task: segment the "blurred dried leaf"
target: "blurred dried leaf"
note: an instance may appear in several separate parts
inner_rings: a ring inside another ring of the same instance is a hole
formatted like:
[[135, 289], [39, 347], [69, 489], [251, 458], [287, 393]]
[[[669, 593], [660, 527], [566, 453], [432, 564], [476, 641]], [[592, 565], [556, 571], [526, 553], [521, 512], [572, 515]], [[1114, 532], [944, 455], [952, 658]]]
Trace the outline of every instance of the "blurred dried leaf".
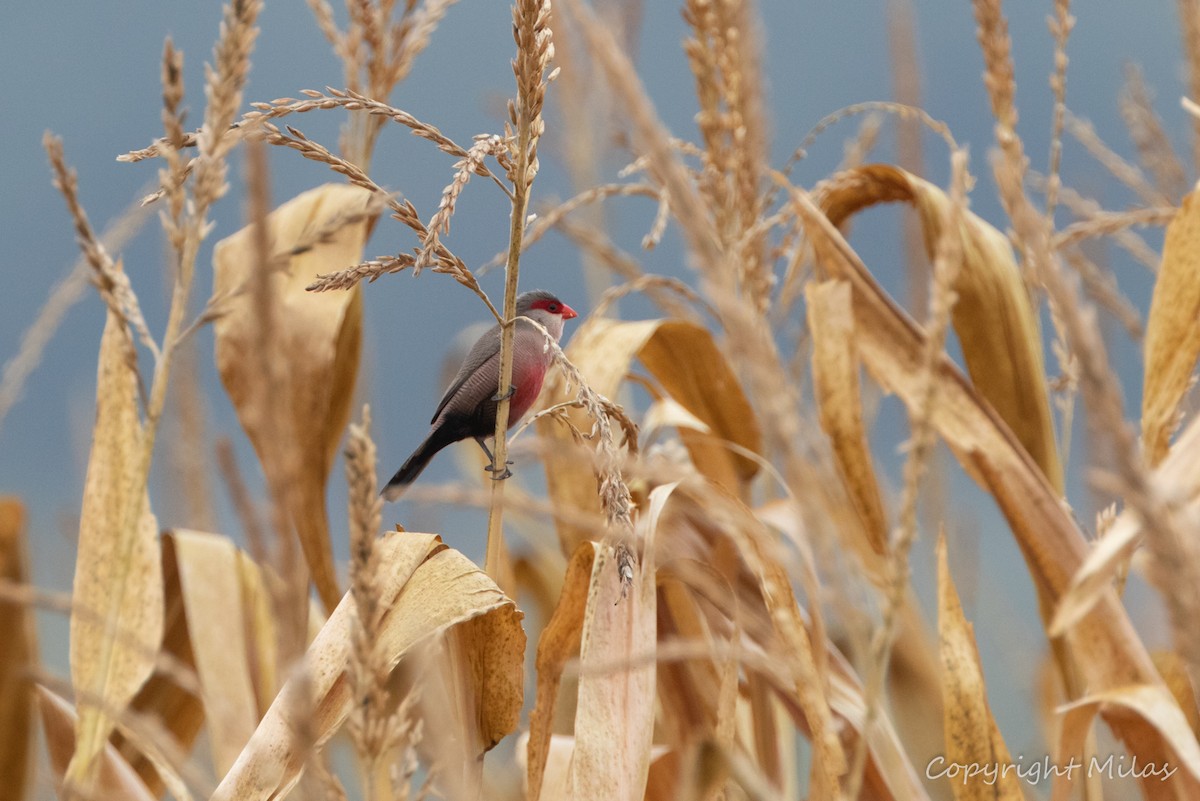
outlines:
[[676, 484], [657, 487], [650, 494], [647, 512], [638, 520], [640, 563], [635, 567], [632, 587], [627, 590], [618, 572], [616, 549], [601, 545], [594, 559], [580, 644], [580, 679], [574, 732], [575, 748], [570, 777], [572, 801], [641, 801], [645, 793], [651, 759], [656, 703], [656, 590], [655, 539], [660, 515]]
[[[168, 536], [162, 542], [164, 597], [164, 630], [160, 656], [172, 662], [171, 667], [161, 662], [130, 704], [131, 710], [158, 718], [177, 744], [182, 754], [190, 751], [204, 723], [204, 706], [198, 695], [181, 685], [177, 670], [196, 670], [183, 603], [174, 547]], [[152, 795], [161, 796], [166, 785], [151, 761], [119, 731], [113, 734], [113, 741], [121, 755], [137, 773]]]
[[642, 432], [648, 436], [664, 428], [688, 428], [706, 435], [711, 433], [710, 427], [672, 398], [667, 397], [653, 402], [644, 415], [640, 428]]
[[660, 533], [659, 559], [674, 564], [685, 558], [711, 563], [724, 573], [728, 585], [744, 593], [736, 607], [722, 600], [725, 615], [737, 609], [746, 616], [746, 630], [781, 671], [771, 677], [777, 692], [789, 706], [789, 712], [811, 739], [814, 751], [812, 786], [822, 785], [829, 790], [816, 789], [812, 793], [833, 792], [846, 768], [845, 750], [838, 738], [839, 723], [835, 719], [827, 676], [822, 671], [828, 664], [830, 645], [822, 639], [815, 642], [806, 617], [797, 600], [786, 565], [790, 559], [764, 525], [737, 497], [719, 485], [698, 478], [681, 482], [673, 494], [668, 509], [673, 522]]
[[[54, 775], [56, 787], [61, 787], [70, 761], [75, 750], [75, 734], [77, 719], [73, 707], [65, 700], [40, 685], [37, 689], [37, 697], [51, 769]], [[139, 779], [137, 774], [111, 744], [105, 743], [100, 755], [91, 797], [113, 801], [152, 801], [156, 798]]]
[[[711, 433], [703, 433], [690, 426], [678, 429], [698, 471], [742, 497], [759, 464], [727, 448], [726, 440], [756, 454], [762, 451], [761, 435], [756, 416], [733, 371], [707, 330], [693, 323], [675, 320], [627, 322], [599, 318], [589, 320], [572, 338], [566, 352], [594, 390], [612, 399], [637, 357], [670, 397], [705, 425]], [[539, 433], [563, 445], [549, 450], [546, 460], [548, 489], [556, 507], [600, 514], [592, 465], [572, 445], [570, 432], [554, 420], [539, 421]], [[595, 537], [595, 532], [560, 522], [559, 533], [564, 552], [570, 553], [581, 542]], [[539, 404], [543, 409], [561, 399], [564, 379], [556, 372], [544, 389]], [[577, 428], [588, 432], [592, 424], [581, 411], [572, 410], [570, 416]]]
[[[393, 667], [414, 647], [469, 620], [479, 627], [469, 639], [476, 652], [470, 655], [468, 678], [475, 682], [476, 738], [488, 749], [516, 727], [520, 710], [525, 636], [514, 603], [500, 592], [492, 580], [460, 553], [444, 545], [436, 535], [396, 531], [379, 540], [379, 606], [383, 610], [378, 645]], [[350, 711], [353, 690], [346, 674], [351, 657], [355, 603], [348, 595], [337, 607], [306, 653], [307, 681], [292, 679], [284, 685], [246, 746], [211, 798], [244, 801], [283, 798], [299, 780], [303, 766], [297, 714], [305, 715], [304, 726], [318, 748], [338, 730]]]
[[[1146, 773], [1140, 777], [1145, 798], [1153, 800], [1197, 797], [1194, 788], [1190, 794], [1178, 794], [1179, 787], [1166, 779], [1164, 772], [1171, 771], [1179, 775], [1181, 765], [1193, 776], [1200, 775], [1200, 748], [1186, 718], [1167, 689], [1160, 685], [1133, 685], [1097, 692], [1059, 709], [1063, 716], [1057, 761], [1065, 762], [1074, 754], [1079, 762], [1084, 740], [1095, 716], [1100, 713], [1110, 720], [1131, 713], [1133, 718], [1150, 722], [1163, 740], [1170, 744], [1169, 759], [1148, 760], [1134, 753]], [[1072, 785], [1063, 774], [1054, 777], [1052, 801], [1065, 801], [1070, 796]], [[1098, 757], [1101, 767], [1105, 760]]]
[[[1057, 452], [1042, 355], [1042, 340], [1036, 317], [1006, 235], [969, 211], [963, 217], [961, 244], [964, 261], [953, 288], [958, 296], [952, 319], [974, 387], [996, 410], [1047, 477], [1051, 486], [1061, 495], [1063, 488], [1062, 468]], [[838, 174], [820, 186], [815, 200], [831, 222], [838, 227], [859, 210], [879, 203], [901, 201], [912, 205], [920, 216], [927, 254], [932, 258], [950, 202], [948, 196], [938, 187], [894, 166], [874, 163]]]
[[[1007, 519], [1026, 560], [1032, 578], [1046, 609], [1056, 607], [1087, 553], [1088, 544], [1054, 488], [1008, 428], [948, 359], [943, 358], [937, 369], [937, 402], [930, 411], [932, 423], [967, 471], [994, 498]], [[884, 388], [897, 394], [909, 406], [924, 402], [922, 355], [924, 334], [881, 289], [853, 250], [806, 194], [792, 189], [793, 204], [825, 270], [852, 283], [858, 350], [869, 371]], [[1126, 613], [1112, 592], [1103, 592], [1094, 606], [1063, 637], [1089, 687], [1099, 694], [1128, 685], [1160, 685], [1161, 681]], [[1107, 707], [1100, 712], [1112, 730], [1142, 762], [1171, 762], [1171, 748], [1161, 733], [1161, 721], [1123, 713], [1112, 715]], [[1166, 786], [1200, 791], [1200, 773], [1180, 772]], [[1162, 708], [1154, 705], [1137, 708], [1139, 712], [1156, 715]]]
[[887, 550], [888, 526], [863, 421], [858, 360], [854, 350], [854, 322], [849, 285], [845, 282], [809, 283], [805, 288], [808, 324], [813, 338], [813, 380], [822, 428], [830, 439], [838, 468], [868, 538], [870, 547], [879, 555]]
[[1200, 351], [1200, 200], [1192, 193], [1185, 196], [1180, 210], [1167, 227], [1161, 265], [1157, 275], [1145, 332], [1144, 349], [1145, 353], [1142, 412], [1142, 435], [1147, 463], [1157, 465], [1168, 452], [1170, 437], [1177, 425], [1179, 402], [1189, 387]]
[[[31, 607], [23, 603], [0, 600], [0, 673], [0, 786], [15, 799], [23, 798], [30, 767], [33, 704], [34, 694], [30, 678], [37, 661], [34, 618]], [[25, 541], [24, 508], [18, 499], [5, 497], [0, 499], [0, 581], [20, 586], [29, 580]]]
[[[944, 698], [946, 743], [945, 764], [976, 766], [1008, 765], [1013, 761], [990, 710], [981, 663], [975, 642], [973, 626], [966, 620], [949, 568], [944, 533], [937, 542], [939, 627]], [[982, 776], [950, 781], [957, 801], [1022, 800], [1020, 780], [1015, 773], [1005, 772], [992, 780]]]
[[[313, 293], [305, 291], [317, 273], [360, 262], [369, 225], [365, 219], [342, 227], [299, 254], [288, 256], [294, 246], [308, 242], [316, 231], [369, 205], [371, 192], [351, 185], [327, 184], [300, 195], [276, 209], [267, 219], [272, 252], [288, 262], [285, 270], [258, 264], [253, 225], [219, 242], [214, 251], [214, 294], [231, 296], [215, 324], [217, 366], [225, 388], [269, 478], [287, 490], [285, 499], [311, 574], [326, 610], [332, 610], [340, 598], [329, 538], [324, 488], [349, 416], [359, 359], [362, 328], [360, 291]], [[261, 341], [264, 323], [258, 318], [254, 288], [258, 269], [271, 269], [267, 280], [273, 305], [270, 341]], [[271, 379], [249, 355], [265, 347], [265, 358], [278, 372], [277, 397], [272, 398]]]
[[200, 685], [213, 762], [218, 777], [227, 772], [253, 733], [259, 719], [259, 704], [254, 685], [252, 665], [258, 663], [250, 648], [258, 612], [252, 604], [253, 594], [242, 585], [247, 575], [244, 564], [249, 561], [228, 538], [218, 535], [176, 529], [169, 537], [173, 545], [196, 670]]
[[[585, 540], [577, 546], [568, 564], [560, 597], [552, 615], [542, 630], [537, 644], [535, 705], [530, 717], [530, 734], [526, 749], [528, 798], [538, 801], [547, 791], [543, 789], [552, 739], [552, 727], [562, 673], [568, 661], [579, 653], [589, 589], [597, 547], [595, 543]], [[550, 793], [548, 799], [561, 797]]]
[[70, 626], [70, 663], [73, 686], [95, 702], [83, 705], [78, 714], [77, 748], [68, 771], [69, 780], [83, 785], [91, 763], [107, 742], [115, 721], [153, 671], [163, 627], [163, 581], [157, 525], [145, 487], [138, 482], [143, 454], [143, 432], [138, 410], [138, 379], [129, 360], [129, 334], [121, 320], [109, 311], [101, 340], [97, 384], [96, 417], [83, 497]]
[[[1087, 613], [1112, 586], [1113, 579], [1127, 564], [1143, 535], [1141, 521], [1132, 510], [1127, 509], [1118, 515], [1104, 535], [1094, 543], [1085, 560], [1071, 578], [1071, 585], [1056, 607], [1049, 630], [1051, 636], [1056, 636], [1071, 626]], [[1200, 417], [1192, 421], [1153, 473], [1153, 481], [1165, 492], [1194, 504], [1200, 495]]]

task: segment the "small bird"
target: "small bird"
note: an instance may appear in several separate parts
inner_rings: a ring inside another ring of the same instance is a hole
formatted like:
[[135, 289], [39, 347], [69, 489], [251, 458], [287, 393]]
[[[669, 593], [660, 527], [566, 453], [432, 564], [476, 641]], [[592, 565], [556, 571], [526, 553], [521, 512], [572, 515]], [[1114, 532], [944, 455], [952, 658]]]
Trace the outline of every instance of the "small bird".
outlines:
[[[489, 459], [493, 479], [500, 480], [512, 475], [506, 464], [498, 467], [484, 440], [495, 433], [497, 406], [502, 397], [497, 396], [500, 365], [501, 327], [498, 323], [482, 335], [474, 344], [434, 412], [431, 431], [384, 488], [381, 494], [387, 502], [397, 500], [428, 464], [436, 453], [452, 443], [471, 437], [477, 442]], [[552, 357], [541, 332], [522, 317], [526, 317], [539, 323], [557, 340], [561, 338], [566, 320], [578, 317], [577, 313], [549, 291], [536, 290], [521, 294], [516, 301], [517, 320], [514, 335], [512, 383], [509, 389], [510, 402], [509, 423], [510, 428], [524, 416], [539, 394]]]

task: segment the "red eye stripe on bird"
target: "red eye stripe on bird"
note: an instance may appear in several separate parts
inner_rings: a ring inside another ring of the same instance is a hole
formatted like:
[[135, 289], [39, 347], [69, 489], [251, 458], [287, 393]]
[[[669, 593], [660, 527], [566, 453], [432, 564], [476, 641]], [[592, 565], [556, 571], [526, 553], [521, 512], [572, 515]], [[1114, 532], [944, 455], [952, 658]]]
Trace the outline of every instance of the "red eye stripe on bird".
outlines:
[[[501, 479], [511, 474], [506, 465], [497, 466], [484, 440], [495, 433], [501, 338], [501, 327], [497, 324], [482, 335], [473, 345], [434, 413], [429, 434], [386, 485], [381, 494], [387, 502], [397, 500], [440, 450], [453, 443], [469, 438], [474, 439], [488, 456], [494, 478]], [[552, 356], [545, 347], [544, 336], [536, 327], [518, 318], [514, 334], [512, 389], [509, 417], [509, 428], [513, 427], [526, 413], [538, 396]], [[516, 317], [527, 317], [543, 326], [557, 341], [561, 338], [566, 320], [577, 317], [578, 313], [551, 293], [540, 289], [520, 294], [516, 303]]]

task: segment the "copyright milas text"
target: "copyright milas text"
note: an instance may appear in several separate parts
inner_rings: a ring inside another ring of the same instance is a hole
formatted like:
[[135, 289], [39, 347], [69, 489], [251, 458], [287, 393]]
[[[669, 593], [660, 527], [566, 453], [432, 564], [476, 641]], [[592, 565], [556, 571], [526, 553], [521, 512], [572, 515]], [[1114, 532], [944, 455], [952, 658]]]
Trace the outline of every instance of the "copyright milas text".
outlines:
[[1178, 769], [1165, 763], [1143, 762], [1137, 758], [1124, 755], [1109, 755], [1105, 758], [1093, 757], [1085, 761], [1072, 757], [1068, 762], [1054, 763], [1049, 756], [1028, 762], [1020, 755], [1015, 762], [999, 763], [954, 762], [937, 755], [927, 765], [925, 774], [928, 779], [946, 778], [952, 781], [961, 781], [964, 785], [978, 781], [991, 785], [1011, 775], [1034, 786], [1045, 779], [1062, 777], [1069, 781], [1080, 777], [1100, 776], [1108, 778], [1158, 779], [1163, 782], [1173, 776]]

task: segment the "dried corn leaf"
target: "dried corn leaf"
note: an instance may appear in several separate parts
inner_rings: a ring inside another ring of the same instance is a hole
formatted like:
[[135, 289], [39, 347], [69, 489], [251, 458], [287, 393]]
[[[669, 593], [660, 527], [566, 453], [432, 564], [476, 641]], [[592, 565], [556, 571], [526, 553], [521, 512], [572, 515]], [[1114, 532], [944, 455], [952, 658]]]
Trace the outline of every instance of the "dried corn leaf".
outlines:
[[[445, 546], [436, 535], [398, 532], [379, 540], [379, 606], [383, 611], [377, 645], [393, 667], [414, 647], [462, 623], [482, 618], [470, 639], [477, 652], [470, 655], [470, 678], [477, 686], [463, 689], [475, 694], [475, 739], [487, 749], [516, 727], [521, 706], [524, 641], [520, 612], [486, 575], [460, 553]], [[350, 712], [352, 685], [347, 673], [352, 653], [355, 607], [352, 597], [344, 597], [307, 651], [308, 681], [294, 679], [285, 684], [232, 768], [211, 798], [244, 801], [283, 798], [298, 781], [303, 767], [297, 715], [305, 716], [304, 727], [318, 748], [336, 732]]]
[[254, 686], [250, 645], [256, 611], [247, 598], [242, 586], [244, 557], [229, 539], [222, 536], [177, 529], [170, 534], [179, 575], [182, 595], [201, 694], [214, 766], [219, 777], [227, 772], [253, 733], [259, 719], [259, 705]]
[[[1071, 626], [1090, 610], [1110, 588], [1113, 580], [1124, 567], [1141, 541], [1143, 534], [1141, 521], [1133, 511], [1127, 509], [1117, 516], [1108, 530], [1094, 545], [1072, 578], [1070, 588], [1061, 599], [1054, 613], [1049, 631], [1055, 637]], [[1196, 418], [1187, 428], [1154, 471], [1153, 480], [1161, 490], [1194, 505], [1200, 497], [1200, 418]]]
[[862, 413], [858, 361], [854, 351], [854, 324], [849, 285], [843, 281], [806, 285], [807, 319], [813, 342], [813, 380], [822, 429], [830, 439], [838, 468], [868, 538], [870, 547], [878, 554], [886, 552], [888, 534], [887, 521], [868, 443]]
[[[214, 252], [214, 293], [230, 296], [223, 315], [215, 323], [217, 364], [222, 382], [272, 484], [289, 489], [283, 497], [297, 531], [309, 569], [326, 610], [332, 610], [340, 596], [332, 558], [325, 501], [325, 486], [349, 412], [359, 359], [362, 320], [360, 291], [311, 293], [304, 289], [319, 272], [360, 261], [368, 230], [366, 220], [343, 226], [312, 245], [313, 234], [342, 217], [365, 208], [372, 194], [350, 185], [327, 184], [299, 195], [270, 214], [267, 219], [272, 254], [286, 260], [286, 270], [258, 264], [254, 227], [247, 227], [218, 243]], [[266, 279], [271, 305], [269, 322], [258, 312], [255, 288], [259, 270], [271, 270]], [[299, 255], [287, 255], [299, 244], [312, 244]], [[273, 366], [266, 376], [260, 366], [265, 362]]]
[[[56, 786], [61, 787], [75, 748], [75, 733], [77, 721], [74, 709], [68, 702], [40, 685], [37, 689], [38, 705], [43, 727], [47, 751]], [[95, 782], [91, 791], [92, 797], [109, 801], [152, 801], [156, 798], [140, 780], [137, 774], [111, 744], [105, 743], [104, 748], [99, 754]]]
[[641, 422], [640, 429], [646, 436], [651, 436], [658, 431], [667, 428], [686, 428], [705, 434], [711, 434], [709, 426], [673, 399], [668, 397], [654, 401], [647, 410]]
[[[0, 599], [0, 719], [0, 786], [14, 798], [22, 798], [29, 774], [31, 750], [33, 689], [29, 679], [37, 661], [34, 622], [31, 606], [16, 601], [8, 602]], [[16, 498], [0, 498], [0, 582], [9, 582], [15, 586], [24, 584], [28, 579], [23, 506]]]
[[1161, 266], [1158, 272], [1146, 326], [1144, 345], [1145, 354], [1142, 409], [1142, 435], [1147, 463], [1157, 465], [1168, 452], [1170, 437], [1177, 425], [1179, 403], [1190, 384], [1200, 350], [1200, 201], [1193, 192], [1184, 198], [1180, 211], [1167, 227]]
[[[159, 719], [182, 753], [190, 751], [204, 723], [204, 708], [195, 685], [187, 686], [180, 678], [181, 670], [194, 675], [195, 667], [183, 604], [176, 559], [171, 538], [163, 539], [164, 627], [161, 654], [164, 659], [139, 691], [130, 705], [132, 711], [153, 716]], [[161, 796], [166, 785], [151, 761], [119, 731], [113, 734], [113, 741], [121, 755], [137, 773], [152, 795]]]
[[[845, 752], [839, 740], [822, 667], [828, 660], [828, 644], [823, 641], [814, 642], [785, 567], [786, 556], [760, 520], [726, 489], [713, 483], [698, 480], [683, 482], [672, 496], [671, 513], [683, 515], [698, 531], [717, 530], [733, 556], [718, 548], [708, 553], [691, 551], [694, 558], [723, 562], [732, 587], [754, 587], [754, 595], [741, 601], [740, 606], [748, 614], [758, 615], [760, 646], [787, 671], [778, 690], [789, 704], [798, 705], [805, 729], [809, 732], [815, 754], [810, 782], [814, 796], [836, 792], [840, 777], [846, 770]], [[696, 545], [682, 527], [663, 533], [663, 557], [682, 558]]]
[[[1082, 761], [1083, 744], [1095, 716], [1099, 712], [1109, 719], [1132, 713], [1133, 719], [1151, 722], [1159, 735], [1174, 749], [1166, 759], [1148, 760], [1135, 752], [1133, 756], [1140, 765], [1140, 774], [1126, 774], [1141, 779], [1144, 797], [1151, 800], [1198, 797], [1195, 783], [1190, 794], [1181, 795], [1168, 779], [1173, 774], [1179, 775], [1181, 765], [1192, 775], [1200, 775], [1200, 748], [1186, 718], [1167, 689], [1160, 685], [1138, 685], [1115, 688], [1092, 694], [1060, 709], [1064, 713], [1056, 763], [1065, 764], [1072, 758], [1085, 767], [1070, 777], [1075, 778], [1098, 772], [1107, 777], [1117, 776], [1117, 769], [1131, 767], [1124, 764], [1124, 756], [1094, 757], [1095, 765]], [[1070, 796], [1072, 785], [1065, 774], [1055, 775], [1052, 800], [1065, 801]]]
[[142, 473], [143, 433], [138, 410], [138, 380], [131, 363], [129, 334], [122, 321], [109, 311], [100, 347], [95, 421], [82, 505], [70, 628], [70, 667], [74, 687], [92, 701], [80, 707], [76, 737], [77, 748], [67, 778], [84, 786], [93, 761], [113, 730], [115, 718], [122, 712], [153, 671], [163, 627], [163, 585], [157, 524], [144, 486], [137, 482]]
[[[680, 435], [698, 471], [741, 496], [759, 467], [754, 460], [730, 450], [726, 441], [758, 454], [763, 446], [757, 419], [732, 370], [707, 330], [690, 322], [671, 320], [624, 322], [601, 318], [589, 320], [574, 336], [566, 352], [594, 390], [613, 398], [637, 357], [670, 397], [703, 423], [711, 433], [704, 433], [692, 427], [680, 427]], [[547, 419], [540, 422], [540, 433], [563, 444], [547, 451], [547, 479], [550, 496], [563, 508], [600, 514], [595, 479], [590, 463], [571, 444], [571, 435], [560, 423]], [[595, 537], [595, 532], [562, 522], [559, 531], [564, 552], [571, 553], [579, 542]], [[544, 407], [561, 400], [564, 379], [556, 373], [541, 396]], [[577, 428], [588, 432], [592, 423], [577, 410], [570, 415]]]
[[638, 522], [642, 553], [628, 593], [618, 573], [616, 553], [611, 546], [601, 546], [594, 559], [580, 644], [580, 675], [575, 727], [575, 747], [570, 780], [572, 801], [642, 801], [648, 777], [656, 704], [656, 570], [654, 550], [659, 517], [676, 484], [657, 487], [650, 494], [648, 511]]
[[1194, 735], [1200, 738], [1200, 706], [1197, 702], [1196, 691], [1193, 687], [1185, 662], [1175, 651], [1159, 650], [1152, 653], [1152, 658], [1169, 691], [1183, 712]]
[[[969, 212], [963, 215], [960, 235], [964, 261], [953, 288], [958, 297], [952, 319], [974, 387], [995, 409], [1044, 472], [1053, 488], [1061, 494], [1063, 482], [1061, 465], [1057, 453], [1042, 356], [1042, 341], [1037, 321], [1007, 237], [979, 217]], [[839, 226], [859, 210], [882, 202], [906, 202], [915, 208], [921, 220], [927, 254], [932, 258], [950, 200], [941, 189], [897, 167], [876, 163], [840, 173], [821, 186], [817, 203], [833, 223]]]
[[[1056, 490], [989, 404], [984, 401], [947, 358], [937, 364], [937, 403], [929, 410], [931, 422], [965, 468], [994, 498], [1007, 519], [1026, 560], [1033, 582], [1044, 602], [1051, 608], [1059, 602], [1087, 552], [1087, 543]], [[880, 288], [853, 250], [806, 194], [792, 189], [793, 208], [802, 221], [824, 269], [852, 283], [858, 348], [868, 370], [884, 388], [895, 393], [909, 406], [924, 402], [923, 333]], [[1089, 687], [1100, 693], [1127, 685], [1162, 684], [1127, 615], [1113, 593], [1107, 591], [1064, 637]], [[1163, 721], [1127, 714], [1111, 714], [1105, 709], [1100, 712], [1112, 730], [1141, 761], [1168, 762], [1172, 751], [1156, 726]], [[1173, 779], [1175, 787], [1200, 788], [1196, 780], [1200, 775], [1180, 772]], [[1159, 715], [1161, 706], [1139, 707], [1145, 715]]]
[[[966, 620], [949, 568], [944, 533], [937, 543], [939, 627], [944, 699], [946, 747], [945, 764], [980, 767], [1011, 764], [1012, 760], [988, 705], [985, 683], [972, 625]], [[1013, 773], [990, 777], [983, 775], [952, 780], [951, 785], [957, 801], [1023, 800], [1019, 778]]]
[[[539, 636], [536, 657], [536, 686], [535, 705], [530, 717], [530, 732], [526, 749], [528, 798], [538, 801], [543, 795], [553, 736], [551, 731], [563, 671], [568, 661], [578, 655], [597, 545], [585, 540], [578, 545], [568, 564], [560, 597], [552, 615]], [[551, 794], [546, 798], [559, 798], [563, 795]]]

